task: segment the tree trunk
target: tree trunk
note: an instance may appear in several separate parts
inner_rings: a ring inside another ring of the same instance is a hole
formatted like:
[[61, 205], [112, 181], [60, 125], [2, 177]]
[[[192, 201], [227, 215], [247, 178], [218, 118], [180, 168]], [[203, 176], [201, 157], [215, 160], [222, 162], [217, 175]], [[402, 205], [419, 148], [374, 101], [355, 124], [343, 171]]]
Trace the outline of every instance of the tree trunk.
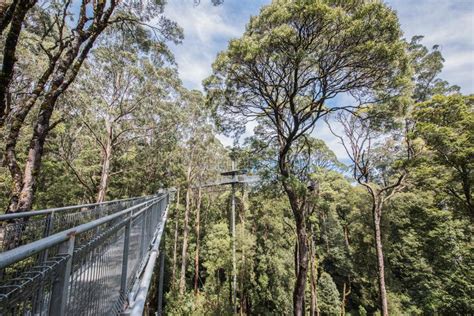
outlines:
[[310, 281], [311, 291], [311, 295], [310, 316], [319, 316], [319, 310], [317, 298], [317, 267], [315, 267], [316, 253], [314, 242], [314, 235], [313, 226], [311, 225], [310, 251]]
[[[247, 315], [248, 313], [246, 306], [247, 306], [246, 302], [247, 302], [245, 287], [244, 283], [246, 279], [246, 259], [245, 250], [242, 246], [241, 253], [241, 258], [240, 281], [240, 315]], [[242, 207], [239, 216], [241, 224], [241, 238], [244, 238], [246, 220], [246, 203], [248, 195], [245, 189], [245, 183], [242, 187], [242, 202], [241, 200]]]
[[296, 281], [293, 295], [294, 313], [295, 316], [300, 316], [304, 315], [305, 311], [305, 295], [306, 283], [308, 268], [308, 252], [307, 239], [306, 224], [303, 216], [298, 216], [296, 223], [297, 232], [298, 248], [298, 272], [296, 277]]
[[341, 316], [344, 316], [345, 314], [345, 303], [346, 295], [345, 297], [346, 288], [346, 284], [344, 281], [343, 286], [342, 294], [341, 305]]
[[16, 128], [20, 123], [15, 120], [12, 124], [14, 125], [10, 130], [8, 137], [6, 141], [5, 156], [5, 163], [7, 164], [12, 180], [12, 186], [10, 194], [10, 201], [5, 213], [12, 213], [17, 211], [18, 207], [18, 201], [21, 190], [22, 189], [23, 179], [22, 171], [19, 166], [16, 157], [16, 145], [20, 130]]
[[290, 169], [287, 161], [287, 157], [289, 146], [284, 144], [283, 140], [280, 140], [279, 165], [280, 173], [282, 177], [282, 183], [290, 204], [296, 224], [297, 244], [295, 258], [296, 264], [295, 268], [296, 274], [296, 280], [293, 295], [293, 312], [295, 316], [303, 316], [305, 312], [305, 295], [308, 266], [308, 244], [306, 222], [306, 206], [304, 201], [301, 201], [289, 180], [290, 176]]
[[[2, 68], [0, 72], [0, 126], [3, 126], [4, 120], [6, 115], [8, 87], [9, 87], [13, 74], [14, 69], [14, 65], [16, 61], [16, 48], [24, 20], [28, 11], [33, 7], [36, 2], [35, 0], [19, 0], [18, 3], [15, 3], [5, 10], [5, 14], [1, 17], [3, 22], [3, 18], [11, 18], [10, 27], [6, 36], [3, 52], [3, 61]], [[7, 27], [5, 23], [0, 23], [2, 27]], [[14, 12], [11, 12], [10, 8], [14, 8]]]
[[[348, 282], [349, 283], [344, 282], [343, 287], [341, 305], [341, 316], [344, 316], [345, 314], [345, 308], [347, 300], [347, 298], [351, 292], [351, 285], [350, 276]], [[347, 288], [347, 292], [346, 290]]]
[[315, 254], [315, 250], [313, 236], [311, 236], [311, 243], [310, 264], [310, 270], [311, 292], [311, 298], [310, 315], [313, 316], [319, 316], [319, 311], [317, 297], [317, 272], [315, 266], [315, 261], [316, 257]]
[[194, 290], [196, 296], [199, 292], [198, 288], [199, 276], [199, 265], [200, 237], [200, 213], [202, 194], [201, 187], [199, 187], [198, 192], [198, 196], [196, 208], [195, 232], [196, 234], [196, 248], [194, 262], [195, 273], [194, 278]]
[[178, 186], [177, 193], [176, 201], [175, 214], [175, 224], [174, 235], [173, 254], [173, 258], [172, 275], [171, 279], [172, 285], [173, 287], [175, 284], [176, 279], [177, 259], [177, 249], [179, 230], [178, 232], [179, 224], [179, 208], [180, 190]]
[[110, 163], [112, 158], [112, 154], [113, 148], [112, 149], [113, 130], [110, 123], [106, 123], [107, 135], [107, 140], [105, 144], [105, 148], [102, 149], [102, 153], [103, 155], [102, 160], [102, 164], [101, 175], [98, 190], [97, 198], [96, 202], [99, 203], [104, 201], [107, 192], [110, 172]]
[[[188, 245], [189, 223], [189, 213], [191, 201], [191, 185], [188, 181], [188, 185], [186, 195], [186, 202], [184, 218], [183, 231], [182, 251], [182, 255], [181, 270], [179, 286], [179, 294], [184, 294], [186, 287], [186, 277], [187, 255]], [[188, 167], [188, 173], [190, 176], [191, 167]]]
[[381, 202], [375, 200], [373, 208], [374, 231], [376, 254], [377, 260], [378, 278], [379, 292], [380, 308], [383, 316], [388, 316], [388, 307], [386, 289], [385, 283], [384, 268], [384, 264], [382, 244], [381, 227], [380, 228], [381, 222], [382, 207]]
[[348, 225], [345, 224], [343, 229], [345, 245], [348, 251], [349, 249], [350, 251], [350, 245], [349, 234], [349, 230]]
[[31, 109], [35, 104], [38, 98], [54, 71], [54, 75], [51, 81], [51, 87], [40, 106], [39, 112], [33, 128], [33, 135], [30, 141], [27, 161], [24, 168], [22, 177], [21, 190], [18, 192], [14, 187], [11, 193], [11, 198], [7, 212], [10, 213], [25, 211], [31, 209], [34, 195], [36, 178], [40, 170], [41, 162], [45, 140], [50, 130], [50, 119], [53, 113], [56, 102], [59, 96], [64, 92], [75, 77], [93, 42], [89, 43], [80, 54], [80, 58], [76, 62], [73, 72], [66, 81], [65, 76], [79, 53], [80, 46], [83, 40], [78, 37], [74, 42], [70, 49], [66, 52], [55, 68], [57, 58], [50, 63], [47, 70], [43, 74], [33, 92], [33, 95], [27, 101], [24, 106], [17, 111], [12, 119], [12, 122], [7, 142], [6, 148], [8, 164], [14, 181], [20, 178], [16, 173], [21, 172], [16, 160], [16, 154], [15, 150], [21, 127], [26, 117]]
[[0, 2], [0, 35], [2, 34], [5, 29], [9, 24], [13, 16], [13, 14], [17, 4], [18, 4], [18, 0], [13, 0], [12, 3], [7, 3], [7, 0], [2, 0], [2, 2]]
[[[22, 212], [31, 210], [36, 184], [36, 179], [39, 173], [44, 147], [45, 141], [50, 129], [49, 121], [53, 112], [54, 104], [57, 98], [53, 98], [45, 101], [41, 106], [33, 132], [29, 147], [28, 156], [24, 169], [22, 180], [22, 185], [21, 190], [16, 198], [13, 193], [11, 202], [9, 206], [9, 212]], [[18, 201], [17, 205], [13, 205], [14, 201]]]

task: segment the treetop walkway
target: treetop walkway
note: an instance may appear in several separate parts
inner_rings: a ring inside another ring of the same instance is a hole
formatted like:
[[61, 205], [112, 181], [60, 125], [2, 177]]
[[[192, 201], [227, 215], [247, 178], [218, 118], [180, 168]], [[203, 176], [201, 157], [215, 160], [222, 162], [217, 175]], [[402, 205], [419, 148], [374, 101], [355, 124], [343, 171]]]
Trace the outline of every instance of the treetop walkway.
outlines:
[[93, 204], [88, 204], [11, 214], [0, 215], [0, 315], [142, 315], [153, 272], [158, 255], [163, 232], [167, 217], [168, 206], [174, 190], [166, 190], [152, 196], [140, 197]]

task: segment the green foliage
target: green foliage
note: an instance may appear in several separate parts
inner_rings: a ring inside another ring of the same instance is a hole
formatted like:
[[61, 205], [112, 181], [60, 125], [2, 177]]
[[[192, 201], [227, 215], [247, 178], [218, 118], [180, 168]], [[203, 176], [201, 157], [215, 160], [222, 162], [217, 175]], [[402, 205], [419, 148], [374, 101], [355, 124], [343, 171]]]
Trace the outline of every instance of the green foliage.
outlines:
[[[317, 120], [335, 109], [328, 101], [339, 94], [350, 93], [362, 102], [389, 96], [389, 100], [358, 114], [374, 114], [371, 126], [383, 140], [364, 159], [376, 154], [370, 180], [377, 186], [386, 185], [401, 168], [407, 172], [410, 181], [387, 203], [381, 225], [385, 255], [389, 310], [391, 315], [468, 315], [474, 313], [472, 197], [474, 142], [474, 97], [459, 94], [459, 88], [437, 77], [443, 68], [443, 58], [437, 46], [430, 50], [421, 44], [421, 36], [404, 43], [395, 12], [380, 1], [343, 0], [275, 0], [250, 21], [243, 37], [231, 41], [214, 63], [214, 74], [206, 81], [207, 97], [198, 91], [186, 91], [178, 77], [174, 57], [162, 40], [180, 42], [182, 30], [169, 20], [161, 20], [159, 39], [143, 27], [126, 23], [124, 28], [110, 28], [96, 44], [79, 72], [77, 79], [59, 99], [51, 120], [59, 123], [49, 133], [37, 182], [35, 209], [95, 201], [106, 157], [111, 161], [106, 199], [152, 194], [161, 188], [175, 186], [181, 189], [179, 205], [171, 209], [167, 231], [166, 313], [172, 315], [231, 315], [230, 288], [232, 261], [229, 222], [230, 193], [204, 189], [200, 209], [200, 231], [197, 235], [197, 186], [215, 181], [219, 171], [229, 168], [229, 152], [216, 138], [216, 125], [211, 116], [219, 114], [217, 123], [231, 130], [245, 122], [243, 118], [256, 117], [255, 135], [231, 153], [239, 166], [261, 176], [261, 183], [237, 188], [236, 262], [238, 312], [249, 315], [292, 315], [292, 293], [295, 282], [295, 258], [296, 228], [293, 209], [282, 185], [290, 187], [306, 216], [307, 238], [315, 253], [318, 307], [322, 315], [340, 315], [343, 298], [346, 313], [352, 315], [370, 315], [379, 313], [379, 305], [370, 196], [365, 188], [349, 180], [346, 168], [323, 141], [308, 135]], [[47, 11], [35, 11], [25, 27], [18, 45], [14, 82], [10, 86], [13, 105], [17, 106], [47, 64], [48, 58], [39, 47], [41, 38], [34, 26], [49, 19]], [[171, 279], [172, 266], [181, 264], [185, 205], [185, 190], [190, 188], [188, 250], [184, 276], [187, 291], [179, 296], [176, 286], [180, 271]], [[158, 1], [142, 12], [127, 2], [120, 5], [116, 17], [150, 19], [152, 11], [163, 9], [164, 1]], [[5, 209], [9, 202], [12, 180], [7, 165], [0, 167], [0, 208]], [[34, 107], [25, 121], [16, 147], [27, 148], [38, 109]], [[415, 146], [410, 161], [403, 159], [406, 147], [402, 134], [406, 132]], [[288, 176], [281, 177], [279, 160], [282, 149], [287, 150]], [[195, 267], [193, 260], [200, 244], [197, 294], [194, 290]], [[22, 166], [28, 158], [26, 150], [18, 150], [17, 159]], [[109, 135], [114, 139], [112, 152], [106, 155], [104, 149]], [[47, 37], [41, 42], [44, 47], [53, 47], [53, 37]], [[306, 306], [309, 310], [311, 288], [307, 281]], [[177, 254], [173, 263], [174, 239], [175, 232]], [[4, 138], [7, 128], [0, 128], [0, 137]], [[297, 72], [299, 82], [292, 81]]]
[[[473, 108], [474, 100], [473, 96], [464, 96], [456, 94], [448, 96], [436, 95], [431, 100], [418, 104], [414, 112], [414, 116], [417, 122], [416, 127], [416, 134], [426, 143], [429, 153], [427, 163], [435, 161], [439, 167], [432, 170], [432, 174], [437, 173], [444, 178], [448, 185], [445, 190], [451, 195], [455, 204], [472, 215], [474, 211], [474, 206], [472, 200], [472, 184], [474, 180], [474, 163], [472, 158], [474, 154], [474, 115]], [[430, 170], [425, 168], [424, 173]]]
[[321, 315], [339, 315], [341, 311], [340, 310], [340, 296], [336, 286], [331, 277], [328, 273], [324, 272], [320, 275], [318, 282], [318, 305]]
[[[263, 7], [259, 15], [252, 18], [241, 38], [230, 41], [227, 50], [219, 54], [213, 66], [214, 74], [206, 80], [206, 88], [211, 106], [220, 114], [218, 118], [225, 128], [244, 123], [246, 118], [255, 116], [267, 120], [277, 133], [285, 136], [289, 142], [313, 128], [316, 121], [327, 112], [327, 101], [339, 94], [350, 93], [369, 103], [379, 90], [394, 96], [407, 84], [409, 69], [404, 44], [400, 39], [401, 33], [395, 13], [381, 2], [361, 2], [347, 7], [343, 2], [319, 1], [296, 1], [280, 0]], [[297, 81], [292, 79], [297, 73]]]

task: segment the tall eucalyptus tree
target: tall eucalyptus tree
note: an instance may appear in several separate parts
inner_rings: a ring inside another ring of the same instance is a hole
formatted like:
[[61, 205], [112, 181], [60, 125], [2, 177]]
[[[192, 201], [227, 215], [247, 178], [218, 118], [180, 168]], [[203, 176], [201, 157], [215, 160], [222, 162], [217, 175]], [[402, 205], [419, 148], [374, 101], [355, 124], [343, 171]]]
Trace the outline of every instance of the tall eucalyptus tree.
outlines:
[[404, 82], [407, 67], [404, 43], [400, 40], [401, 32], [396, 14], [383, 3], [359, 1], [300, 1], [278, 0], [263, 8], [258, 16], [252, 18], [243, 36], [230, 42], [228, 48], [219, 55], [214, 65], [213, 75], [206, 82], [210, 102], [218, 108], [222, 121], [237, 117], [241, 120], [258, 117], [267, 121], [278, 146], [278, 166], [279, 178], [290, 203], [294, 218], [298, 237], [296, 245], [296, 280], [293, 296], [294, 315], [301, 315], [305, 312], [304, 301], [308, 267], [308, 232], [306, 223], [308, 196], [306, 185], [293, 175], [289, 153], [298, 139], [314, 130], [317, 122], [330, 112], [347, 107], [347, 104], [340, 104], [333, 98], [342, 94], [349, 94], [354, 97], [356, 105], [375, 101], [379, 98], [373, 91], [382, 90], [390, 97], [398, 93], [399, 84]]

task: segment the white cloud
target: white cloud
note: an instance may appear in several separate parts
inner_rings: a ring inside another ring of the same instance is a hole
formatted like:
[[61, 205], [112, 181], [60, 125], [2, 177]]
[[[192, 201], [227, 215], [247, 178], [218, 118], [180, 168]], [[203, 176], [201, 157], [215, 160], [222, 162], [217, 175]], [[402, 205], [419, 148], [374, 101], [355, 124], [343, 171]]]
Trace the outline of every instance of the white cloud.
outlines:
[[[340, 143], [339, 139], [334, 136], [329, 128], [325, 122], [322, 120], [316, 124], [316, 127], [312, 134], [313, 137], [323, 140], [326, 144], [335, 154], [339, 161], [344, 162], [342, 163], [349, 164], [349, 158], [345, 150], [343, 145]], [[343, 136], [342, 126], [332, 119], [329, 119], [329, 122], [333, 131], [339, 135]]]
[[393, 7], [397, 12], [406, 37], [409, 39], [415, 35], [424, 35], [423, 44], [430, 48], [434, 45], [439, 45], [445, 60], [444, 68], [441, 77], [449, 82], [460, 86], [462, 92], [467, 94], [474, 93], [474, 1], [470, 0], [458, 0], [454, 1], [436, 0], [410, 1], [402, 0], [388, 0], [389, 5]]
[[196, 6], [192, 5], [193, 1], [175, 0], [170, 2], [166, 8], [165, 14], [170, 18], [177, 22], [185, 30], [185, 38], [188, 40], [196, 40], [203, 44], [208, 46], [212, 44], [216, 36], [234, 37], [240, 35], [241, 31], [237, 26], [227, 23], [223, 20], [225, 11], [223, 6], [213, 6], [207, 1], [201, 1], [201, 4]]
[[221, 143], [224, 147], [232, 147], [233, 145], [233, 139], [221, 134], [219, 134], [215, 136]]
[[193, 89], [200, 89], [202, 80], [211, 74], [211, 65], [214, 58], [209, 56], [203, 55], [198, 55], [190, 50], [188, 50], [176, 56], [176, 60], [178, 64], [180, 79], [184, 82], [186, 87]]
[[211, 66], [216, 56], [217, 52], [225, 47], [229, 39], [240, 36], [243, 33], [244, 27], [233, 20], [231, 24], [226, 18], [227, 14], [224, 5], [220, 6], [212, 6], [209, 1], [202, 1], [199, 5], [195, 6], [193, 0], [174, 0], [169, 2], [165, 10], [166, 16], [172, 20], [176, 21], [183, 29], [185, 38], [181, 45], [172, 46], [179, 68], [179, 74], [185, 85], [189, 88], [200, 89], [202, 80], [208, 76], [211, 72]]

